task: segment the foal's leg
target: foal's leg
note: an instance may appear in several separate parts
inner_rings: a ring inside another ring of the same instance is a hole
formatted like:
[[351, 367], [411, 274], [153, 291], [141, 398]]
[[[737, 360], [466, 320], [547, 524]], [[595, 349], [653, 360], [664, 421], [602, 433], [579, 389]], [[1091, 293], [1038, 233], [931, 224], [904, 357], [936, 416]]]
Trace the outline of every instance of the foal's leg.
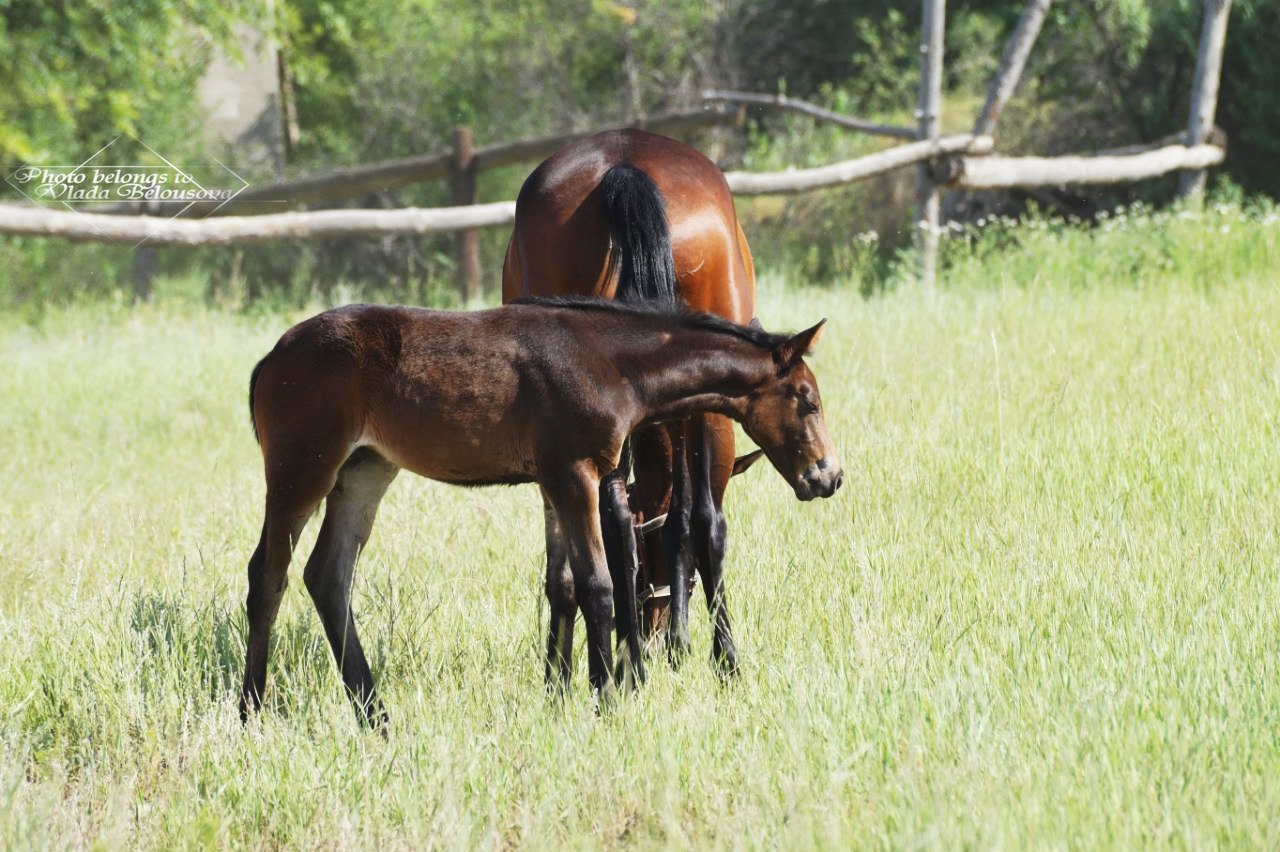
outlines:
[[613, 582], [615, 611], [620, 656], [615, 674], [618, 681], [632, 688], [646, 679], [641, 650], [636, 588], [638, 560], [635, 530], [622, 474], [616, 470], [602, 479], [600, 487], [601, 527], [607, 565]]
[[368, 541], [379, 503], [399, 468], [368, 448], [363, 448], [355, 451], [338, 473], [336, 484], [327, 497], [325, 515], [316, 545], [306, 565], [303, 579], [314, 602], [341, 673], [343, 682], [363, 721], [376, 727], [386, 724], [387, 714], [376, 692], [372, 676], [358, 636], [350, 604], [354, 570], [358, 555]]
[[568, 471], [556, 482], [543, 485], [554, 507], [560, 531], [567, 548], [578, 605], [582, 608], [587, 632], [588, 667], [591, 686], [603, 702], [611, 701], [613, 692], [612, 673], [613, 665], [611, 640], [614, 627], [613, 600], [613, 587], [605, 557], [600, 528], [598, 492], [600, 484], [595, 477], [580, 469]]
[[712, 660], [723, 674], [731, 675], [737, 672], [737, 659], [726, 606], [723, 577], [723, 566], [727, 540], [727, 525], [722, 508], [723, 495], [732, 471], [734, 452], [732, 424], [726, 419], [715, 415], [707, 415], [693, 420], [692, 436], [691, 473], [693, 495], [691, 519], [691, 535], [695, 563], [702, 577], [709, 612], [713, 620]]
[[668, 656], [672, 665], [678, 665], [688, 653], [690, 643], [688, 629], [689, 579], [691, 574], [692, 553], [690, 545], [690, 529], [692, 500], [688, 464], [687, 442], [685, 438], [683, 424], [677, 423], [669, 429], [672, 445], [672, 488], [669, 512], [662, 528], [662, 541], [670, 576], [670, 604], [667, 642]]
[[310, 516], [333, 484], [335, 464], [331, 467], [321, 464], [300, 476], [287, 487], [268, 488], [264, 526], [259, 543], [248, 564], [249, 590], [246, 603], [248, 626], [245, 673], [240, 704], [241, 721], [260, 708], [266, 681], [270, 636], [287, 583], [287, 572], [296, 543]]
[[549, 692], [566, 692], [571, 679], [573, 635], [577, 609], [573, 578], [568, 559], [568, 551], [561, 532], [555, 510], [544, 492], [544, 518], [546, 533], [547, 563], [545, 589], [550, 611], [550, 622], [546, 653], [545, 681]]

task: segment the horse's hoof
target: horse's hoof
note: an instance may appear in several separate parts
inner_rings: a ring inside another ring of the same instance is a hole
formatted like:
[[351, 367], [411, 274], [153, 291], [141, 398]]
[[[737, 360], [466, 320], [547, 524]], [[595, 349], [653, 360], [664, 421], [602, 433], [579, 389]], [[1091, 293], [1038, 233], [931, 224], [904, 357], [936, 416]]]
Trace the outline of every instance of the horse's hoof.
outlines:
[[380, 711], [380, 712], [366, 716], [363, 720], [365, 728], [374, 732], [381, 736], [384, 741], [388, 739], [388, 733], [390, 721], [389, 716], [385, 710]]
[[687, 636], [681, 636], [677, 634], [673, 634], [668, 636], [667, 647], [667, 654], [669, 662], [673, 668], [678, 668], [688, 656], [690, 651], [690, 643]]
[[604, 716], [611, 712], [617, 705], [619, 700], [619, 694], [614, 682], [610, 681], [595, 691], [596, 714], [600, 716]]
[[620, 659], [616, 665], [614, 679], [625, 688], [630, 691], [634, 691], [647, 682], [647, 672], [642, 660], [637, 659], [628, 663], [627, 659]]
[[717, 673], [722, 680], [729, 680], [737, 677], [740, 672], [735, 650], [731, 645], [722, 650], [713, 649], [712, 656], [712, 663]]

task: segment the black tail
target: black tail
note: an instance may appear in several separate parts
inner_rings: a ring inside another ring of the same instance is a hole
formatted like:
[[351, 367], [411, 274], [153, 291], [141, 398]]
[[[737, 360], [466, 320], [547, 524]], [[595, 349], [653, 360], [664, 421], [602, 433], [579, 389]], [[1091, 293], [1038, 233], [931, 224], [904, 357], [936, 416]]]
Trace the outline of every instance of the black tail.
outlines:
[[257, 425], [254, 416], [254, 392], [259, 376], [261, 370], [267, 358], [263, 357], [252, 370], [249, 388], [249, 412], [254, 435], [256, 441], [260, 442]]
[[609, 277], [618, 274], [616, 298], [621, 301], [653, 304], [666, 308], [676, 308], [677, 300], [674, 264], [664, 198], [654, 182], [643, 170], [624, 162], [609, 169], [600, 183], [605, 218], [609, 226], [612, 244], [609, 262]]

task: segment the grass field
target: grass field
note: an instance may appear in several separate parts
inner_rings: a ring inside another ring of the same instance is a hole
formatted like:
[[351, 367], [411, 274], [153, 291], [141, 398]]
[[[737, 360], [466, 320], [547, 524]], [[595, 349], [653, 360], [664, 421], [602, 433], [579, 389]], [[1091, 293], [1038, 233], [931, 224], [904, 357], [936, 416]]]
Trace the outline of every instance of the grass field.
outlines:
[[100, 305], [49, 312], [35, 327], [9, 323], [0, 334], [0, 634], [0, 846], [540, 847], [653, 846], [754, 847], [1274, 847], [1280, 844], [1280, 334], [1280, 230], [1273, 215], [1229, 209], [1200, 217], [1144, 214], [1087, 233], [1037, 224], [1004, 227], [948, 250], [950, 288], [932, 299], [904, 289], [866, 301], [844, 290], [762, 283], [760, 315], [769, 328], [795, 328], [832, 318], [814, 365], [846, 471], [846, 487], [832, 500], [800, 505], [774, 472], [758, 465], [730, 490], [727, 586], [744, 671], [736, 683], [720, 686], [706, 662], [710, 629], [700, 603], [693, 608], [694, 657], [677, 671], [655, 656], [648, 686], [599, 719], [588, 701], [581, 646], [573, 698], [561, 709], [541, 689], [542, 527], [535, 488], [455, 489], [403, 475], [392, 488], [357, 576], [358, 617], [394, 722], [386, 742], [357, 728], [295, 563], [278, 627], [266, 712], [245, 731], [235, 715], [243, 642], [244, 567], [260, 525], [261, 471], [244, 404], [250, 366], [303, 311], [245, 315], [172, 304], [133, 311]]

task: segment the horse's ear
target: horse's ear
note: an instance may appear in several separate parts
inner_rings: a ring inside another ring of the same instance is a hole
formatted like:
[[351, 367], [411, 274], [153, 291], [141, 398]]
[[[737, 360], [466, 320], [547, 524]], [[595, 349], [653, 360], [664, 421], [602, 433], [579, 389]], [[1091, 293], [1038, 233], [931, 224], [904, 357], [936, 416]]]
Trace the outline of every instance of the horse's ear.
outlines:
[[826, 320], [825, 318], [814, 326], [793, 336], [775, 348], [774, 353], [775, 360], [781, 368], [787, 368], [795, 365], [807, 354], [813, 350], [821, 336]]

